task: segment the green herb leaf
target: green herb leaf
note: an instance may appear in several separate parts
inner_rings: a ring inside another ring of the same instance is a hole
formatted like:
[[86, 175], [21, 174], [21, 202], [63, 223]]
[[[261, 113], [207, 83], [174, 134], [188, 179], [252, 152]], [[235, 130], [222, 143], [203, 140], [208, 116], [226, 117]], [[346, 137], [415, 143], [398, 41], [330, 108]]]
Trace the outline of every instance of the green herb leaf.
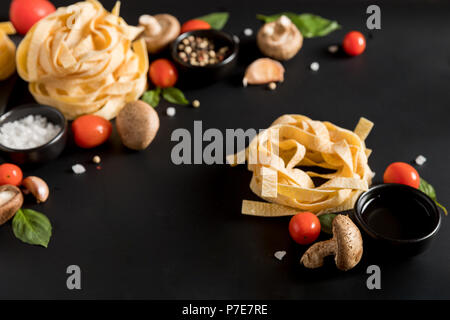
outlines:
[[307, 13], [303, 14], [298, 14], [290, 12], [285, 12], [283, 13], [277, 14], [269, 16], [261, 15], [257, 15], [257, 19], [264, 21], [266, 23], [276, 21], [280, 16], [285, 15], [294, 23], [305, 38], [310, 38], [324, 36], [342, 27], [336, 21], [332, 21], [322, 17], [315, 15]]
[[186, 105], [190, 103], [189, 102], [185, 97], [182, 91], [176, 88], [172, 87], [173, 88], [167, 88], [163, 89], [162, 94], [165, 100], [166, 100], [171, 103], [182, 105]]
[[429, 196], [436, 204], [439, 208], [440, 207], [444, 212], [446, 216], [448, 213], [446, 208], [437, 201], [437, 196], [434, 187], [422, 178], [420, 178], [420, 181], [419, 190], [423, 192]]
[[48, 218], [43, 214], [33, 210], [27, 209], [20, 209], [15, 215], [12, 222], [13, 231], [15, 236], [22, 241], [29, 244], [36, 245], [40, 245], [47, 248], [52, 232], [52, 227], [50, 222]]
[[212, 13], [198, 18], [196, 19], [201, 20], [207, 22], [213, 29], [220, 30], [224, 27], [227, 22], [229, 18], [229, 13], [225, 12], [215, 12], [217, 13]]
[[141, 99], [143, 101], [147, 103], [151, 106], [155, 108], [157, 107], [160, 101], [160, 94], [161, 90], [158, 86], [158, 88], [151, 90], [145, 92]]
[[318, 217], [321, 225], [321, 231], [326, 233], [329, 234], [333, 234], [332, 229], [332, 223], [337, 214], [330, 213], [328, 214], [323, 214]]

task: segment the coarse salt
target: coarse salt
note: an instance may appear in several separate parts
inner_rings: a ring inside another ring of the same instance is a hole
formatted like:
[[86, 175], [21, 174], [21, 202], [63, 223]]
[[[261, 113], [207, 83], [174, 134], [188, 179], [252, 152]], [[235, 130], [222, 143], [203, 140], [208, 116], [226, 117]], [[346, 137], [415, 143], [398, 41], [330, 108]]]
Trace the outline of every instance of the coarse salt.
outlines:
[[317, 62], [313, 62], [312, 64], [311, 62], [310, 69], [313, 71], [318, 71], [320, 67], [319, 63]]
[[249, 37], [253, 35], [253, 30], [249, 28], [244, 29], [244, 32], [243, 32], [245, 36]]
[[276, 251], [274, 254], [275, 258], [276, 258], [281, 261], [284, 257], [286, 255], [286, 251]]
[[48, 119], [40, 115], [29, 115], [21, 119], [3, 124], [0, 128], [0, 144], [6, 147], [17, 150], [23, 150], [35, 148], [44, 145], [50, 141], [61, 131], [61, 127], [48, 121]]
[[416, 157], [415, 161], [417, 165], [422, 165], [427, 161], [426, 157], [422, 156], [424, 155], [420, 155]]
[[168, 107], [166, 111], [166, 114], [171, 117], [175, 116], [176, 112], [175, 108], [173, 107]]
[[82, 174], [86, 172], [86, 170], [84, 166], [80, 164], [76, 164], [72, 166], [72, 169], [75, 174]]

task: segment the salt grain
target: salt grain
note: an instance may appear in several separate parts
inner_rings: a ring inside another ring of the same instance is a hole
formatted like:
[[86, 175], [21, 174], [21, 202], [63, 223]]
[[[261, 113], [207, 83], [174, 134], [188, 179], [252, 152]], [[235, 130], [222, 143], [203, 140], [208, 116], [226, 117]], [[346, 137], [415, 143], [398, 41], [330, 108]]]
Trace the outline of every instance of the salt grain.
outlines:
[[30, 115], [26, 117], [15, 121], [4, 123], [0, 128], [0, 144], [12, 149], [23, 150], [35, 148], [44, 145], [50, 141], [61, 131], [61, 127], [48, 121], [48, 119], [40, 115]]
[[424, 155], [420, 155], [416, 157], [415, 161], [417, 165], [422, 165], [427, 161], [426, 157], [422, 156]]
[[245, 36], [249, 37], [253, 35], [253, 30], [249, 28], [245, 28], [243, 32]]
[[333, 54], [337, 52], [339, 49], [340, 48], [336, 45], [332, 45], [328, 47], [328, 51]]
[[310, 67], [312, 71], [318, 71], [320, 67], [320, 66], [318, 62], [315, 62], [311, 63]]
[[166, 114], [171, 117], [175, 116], [176, 112], [175, 108], [173, 107], [168, 107], [166, 111]]
[[76, 164], [72, 166], [72, 169], [75, 174], [82, 174], [86, 172], [86, 170], [84, 166], [80, 164]]
[[276, 258], [281, 261], [284, 257], [286, 255], [286, 251], [278, 251], [274, 253], [275, 258]]

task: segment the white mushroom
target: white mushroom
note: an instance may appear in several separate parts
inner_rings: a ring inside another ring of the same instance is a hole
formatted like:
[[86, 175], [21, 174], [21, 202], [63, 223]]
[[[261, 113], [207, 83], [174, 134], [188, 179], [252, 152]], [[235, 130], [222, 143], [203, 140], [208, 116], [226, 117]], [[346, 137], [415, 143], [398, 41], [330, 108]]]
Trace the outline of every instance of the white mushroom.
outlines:
[[38, 203], [44, 202], [48, 200], [49, 194], [49, 188], [46, 182], [42, 179], [38, 177], [34, 176], [30, 176], [22, 180], [22, 186], [35, 197]]
[[298, 29], [287, 16], [282, 15], [279, 19], [273, 22], [267, 23], [259, 30], [257, 37], [257, 44], [263, 54], [272, 58], [279, 60], [288, 60], [295, 56], [302, 47], [303, 37]]
[[324, 258], [331, 255], [335, 255], [335, 261], [337, 268], [343, 271], [346, 271], [351, 269], [357, 265], [361, 259], [363, 252], [363, 243], [360, 231], [350, 218], [344, 215], [339, 215], [334, 218], [332, 225], [333, 238], [329, 240], [316, 243], [313, 245], [305, 252], [300, 261], [306, 268], [317, 268], [323, 266]]
[[169, 45], [172, 41], [176, 39], [180, 32], [180, 24], [178, 20], [174, 16], [167, 14], [159, 14], [154, 16], [144, 15], [139, 18], [139, 25], [145, 28], [143, 35], [143, 37], [146, 42], [149, 53], [158, 53]]

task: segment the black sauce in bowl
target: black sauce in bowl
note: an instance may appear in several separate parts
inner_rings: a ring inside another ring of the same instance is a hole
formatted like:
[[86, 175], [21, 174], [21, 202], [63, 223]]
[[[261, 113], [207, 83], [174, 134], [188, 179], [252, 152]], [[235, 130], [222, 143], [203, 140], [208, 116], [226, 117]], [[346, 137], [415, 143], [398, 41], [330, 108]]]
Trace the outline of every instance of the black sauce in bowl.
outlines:
[[392, 248], [396, 249], [400, 248], [401, 253], [416, 254], [423, 251], [430, 243], [440, 226], [440, 214], [437, 207], [432, 199], [419, 190], [408, 186], [396, 184], [384, 184], [372, 188], [368, 191], [361, 195], [355, 205], [354, 219], [363, 231], [378, 244], [383, 245], [387, 245]]

